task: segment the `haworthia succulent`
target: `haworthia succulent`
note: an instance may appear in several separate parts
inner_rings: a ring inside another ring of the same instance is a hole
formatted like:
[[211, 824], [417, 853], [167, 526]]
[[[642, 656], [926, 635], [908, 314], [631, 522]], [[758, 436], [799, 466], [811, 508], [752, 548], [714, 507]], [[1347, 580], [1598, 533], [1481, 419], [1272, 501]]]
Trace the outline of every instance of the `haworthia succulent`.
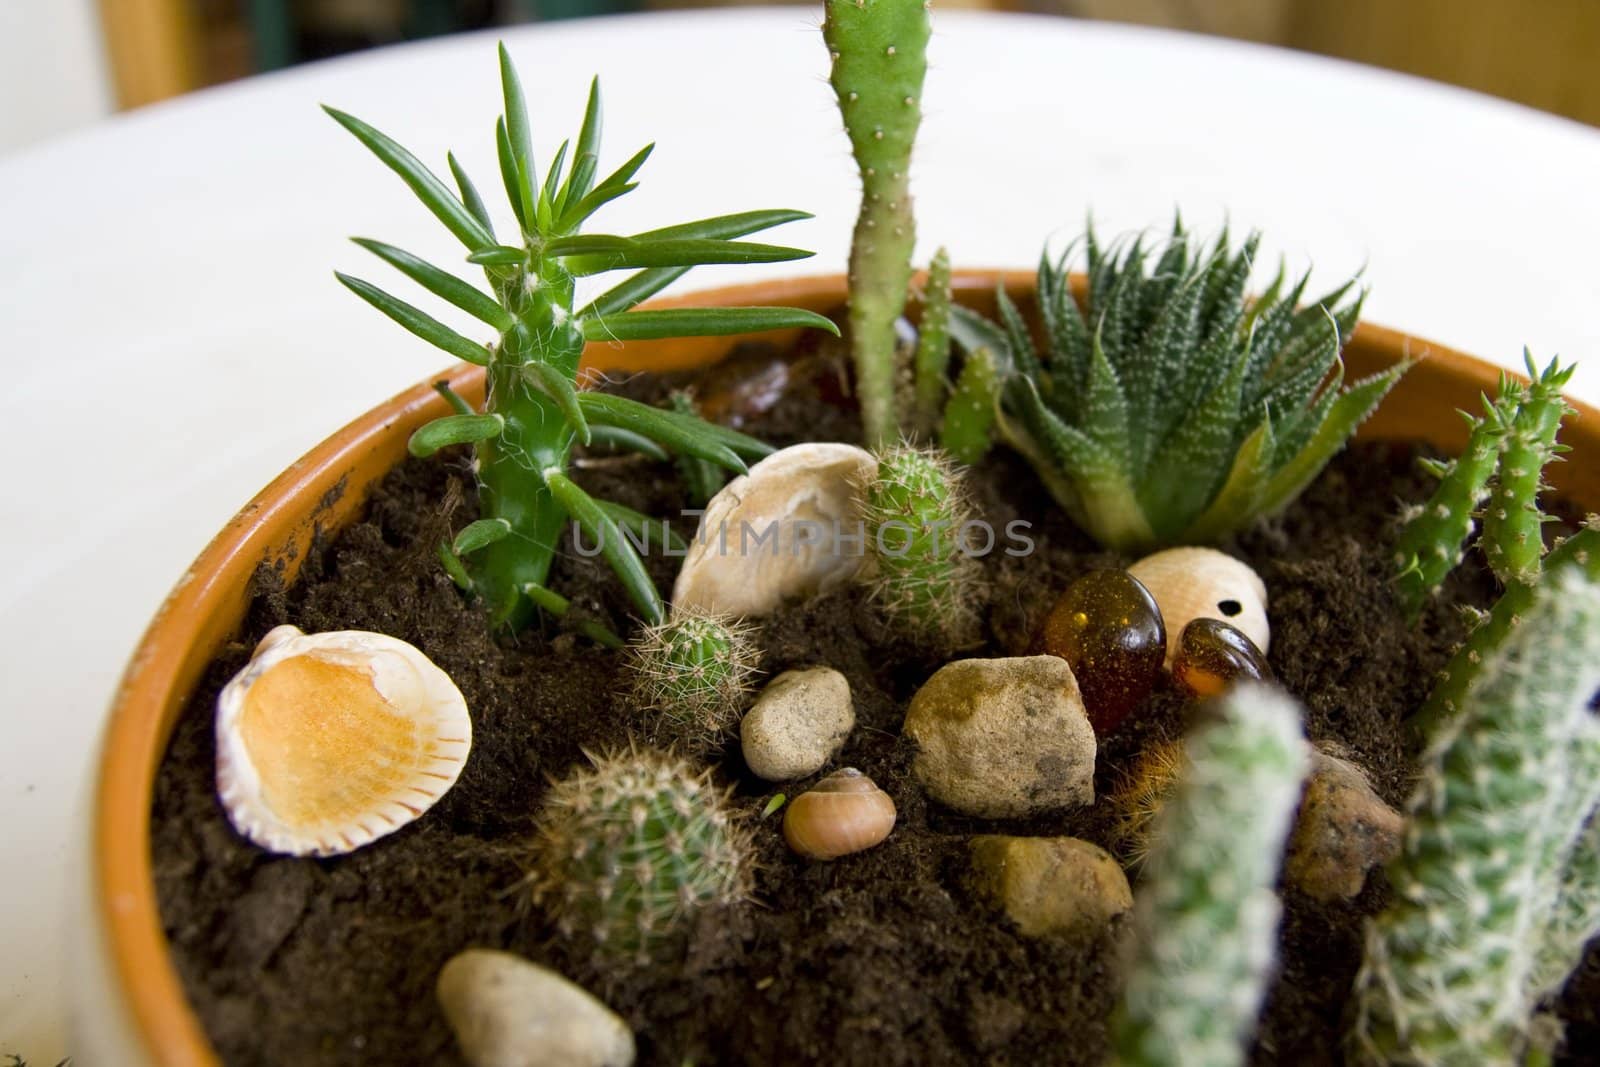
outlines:
[[952, 335], [967, 355], [988, 347], [1006, 375], [998, 424], [1002, 438], [1027, 458], [1063, 509], [1102, 545], [1125, 552], [1220, 539], [1286, 507], [1312, 482], [1408, 368], [1405, 363], [1345, 386], [1339, 352], [1354, 328], [1361, 300], [1349, 283], [1300, 308], [1305, 279], [1288, 286], [1281, 277], [1254, 301], [1244, 295], [1256, 244], [1254, 235], [1235, 250], [1224, 235], [1208, 250], [1196, 250], [1180, 223], [1163, 245], [1152, 249], [1140, 237], [1105, 249], [1090, 230], [1082, 244], [1088, 260], [1087, 306], [1080, 309], [1068, 286], [1067, 257], [1042, 259], [1037, 275], [1044, 355], [1002, 289], [998, 323], [981, 324], [969, 313], [952, 313]]

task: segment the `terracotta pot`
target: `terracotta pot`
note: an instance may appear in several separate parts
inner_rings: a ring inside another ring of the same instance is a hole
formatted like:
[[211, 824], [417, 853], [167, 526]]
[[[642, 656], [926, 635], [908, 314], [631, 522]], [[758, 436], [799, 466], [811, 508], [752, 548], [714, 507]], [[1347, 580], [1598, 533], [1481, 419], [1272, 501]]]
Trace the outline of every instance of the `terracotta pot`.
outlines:
[[[370, 487], [404, 457], [410, 432], [449, 409], [427, 382], [365, 414], [310, 452], [251, 501], [211, 543], [157, 612], [116, 693], [93, 788], [85, 905], [77, 925], [78, 1056], [85, 1063], [212, 1065], [218, 1062], [180, 986], [161, 927], [150, 861], [150, 812], [154, 777], [176, 719], [210, 659], [241, 624], [253, 571], [263, 561], [281, 561], [292, 579], [315, 531], [337, 529], [356, 519]], [[1349, 376], [1364, 376], [1407, 356], [1424, 356], [1360, 432], [1363, 439], [1425, 440], [1448, 451], [1460, 451], [1467, 431], [1456, 409], [1477, 410], [1479, 392], [1493, 392], [1500, 371], [1486, 364], [1392, 330], [1362, 324], [1345, 353]], [[676, 369], [708, 364], [722, 358], [741, 337], [589, 346], [584, 363], [594, 370]], [[1600, 510], [1600, 412], [1583, 407], [1563, 433], [1573, 453], [1550, 473], [1557, 490], [1586, 509]], [[832, 276], [751, 285], [658, 304], [789, 305], [827, 312], [843, 306], [843, 278]], [[992, 313], [995, 278], [1003, 276], [1012, 295], [1032, 294], [1032, 273], [969, 272], [956, 277], [960, 301]], [[483, 373], [459, 364], [442, 376], [474, 404], [482, 399]]]

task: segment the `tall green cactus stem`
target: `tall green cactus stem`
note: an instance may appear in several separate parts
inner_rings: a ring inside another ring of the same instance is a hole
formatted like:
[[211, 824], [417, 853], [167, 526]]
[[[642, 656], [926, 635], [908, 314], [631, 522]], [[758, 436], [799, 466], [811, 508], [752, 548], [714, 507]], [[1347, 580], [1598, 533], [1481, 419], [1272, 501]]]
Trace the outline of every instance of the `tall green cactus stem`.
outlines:
[[955, 462], [968, 465], [978, 462], [991, 448], [1003, 381], [994, 350], [980, 347], [967, 355], [946, 405], [939, 441], [941, 447]]
[[691, 914], [704, 907], [734, 904], [749, 896], [751, 847], [722, 790], [713, 785], [708, 772], [697, 772], [679, 758], [648, 749], [595, 759], [592, 768], [581, 769], [551, 786], [541, 805], [530, 878], [535, 896], [563, 934], [586, 937], [604, 951], [647, 959], [671, 944]]
[[1244, 1061], [1244, 1042], [1256, 1016], [1272, 965], [1280, 905], [1273, 888], [1309, 761], [1298, 708], [1290, 698], [1263, 686], [1241, 685], [1219, 700], [1220, 719], [1196, 731], [1186, 742], [1188, 762], [1157, 819], [1134, 910], [1136, 940], [1121, 1003], [1111, 1022], [1114, 1063], [1125, 1067], [1232, 1067]]
[[[1468, 691], [1478, 678], [1491, 652], [1505, 641], [1510, 631], [1528, 611], [1534, 599], [1532, 584], [1516, 583], [1506, 588], [1494, 606], [1455, 652], [1440, 674], [1428, 698], [1413, 720], [1414, 728], [1424, 736], [1432, 735], [1459, 712]], [[1600, 520], [1591, 518], [1588, 526], [1555, 546], [1542, 566], [1551, 571], [1570, 564], [1581, 568], [1592, 580], [1600, 581]]]
[[1503, 376], [1495, 402], [1483, 397], [1484, 414], [1480, 417], [1466, 416], [1471, 427], [1464, 453], [1453, 462], [1433, 467], [1441, 481], [1426, 503], [1409, 516], [1396, 540], [1396, 596], [1408, 618], [1415, 622], [1428, 598], [1438, 590], [1447, 575], [1463, 559], [1465, 542], [1473, 530], [1474, 514], [1490, 493], [1489, 483], [1501, 453], [1501, 446], [1522, 396], [1521, 387]]
[[1488, 654], [1462, 711], [1430, 740], [1418, 786], [1411, 799], [1404, 850], [1388, 871], [1393, 893], [1389, 907], [1368, 925], [1364, 960], [1354, 986], [1355, 1021], [1350, 1038], [1353, 1061], [1373, 1064], [1478, 1067], [1519, 1062], [1532, 1005], [1530, 978], [1570, 847], [1585, 821], [1567, 784], [1577, 746], [1595, 730], [1588, 703], [1600, 681], [1600, 587], [1576, 565], [1545, 572], [1523, 617]]
[[869, 446], [890, 443], [900, 435], [895, 398], [900, 376], [894, 322], [903, 310], [910, 280], [915, 231], [908, 170], [918, 126], [930, 28], [926, 0], [826, 0], [823, 34], [833, 62], [830, 77], [864, 188], [849, 261], [849, 325], [864, 427]]
[[919, 642], [943, 649], [962, 648], [976, 639], [981, 578], [977, 561], [962, 546], [975, 553], [993, 545], [967, 545], [971, 512], [959, 474], [945, 457], [933, 451], [896, 445], [880, 452], [876, 467], [861, 494], [865, 531], [873, 557], [868, 579], [876, 602], [893, 628]]
[[[353, 116], [329, 108], [329, 114], [394, 171], [470, 253], [466, 261], [484, 268], [490, 293], [399, 248], [368, 239], [356, 242], [429, 291], [497, 332], [497, 341], [482, 345], [371, 283], [339, 273], [339, 281], [401, 326], [456, 357], [486, 368], [487, 400], [481, 414], [444, 387], [455, 413], [425, 425], [410, 438], [410, 452], [423, 458], [451, 445], [475, 445], [480, 517], [440, 551], [451, 577], [482, 598], [495, 625], [518, 629], [536, 616], [533, 590], [544, 588], [565, 524], [570, 520], [600, 547], [646, 622], [660, 621], [660, 596], [603, 502], [596, 501], [564, 474], [574, 440], [589, 443], [598, 428], [627, 431], [641, 447], [662, 447], [737, 470], [772, 449], [744, 435], [623, 399], [575, 389], [579, 361], [586, 342], [722, 334], [796, 326], [837, 330], [827, 319], [801, 310], [776, 308], [631, 310], [698, 264], [780, 262], [810, 255], [802, 250], [730, 240], [807, 216], [793, 211], [760, 211], [700, 220], [626, 237], [578, 232], [599, 207], [635, 189], [634, 176], [650, 153], [648, 147], [597, 183], [601, 114], [598, 84], [594, 84], [569, 168], [564, 145], [542, 179], [534, 163], [527, 105], [514, 67], [502, 46], [499, 57], [505, 110], [496, 130], [502, 177], [516, 226], [504, 244], [496, 235], [484, 199], [451, 157], [457, 193], [397, 142]], [[583, 306], [573, 300], [576, 278], [626, 268], [639, 272]]]
[[1524, 351], [1531, 383], [1506, 436], [1498, 470], [1497, 482], [1484, 513], [1482, 543], [1489, 565], [1505, 585], [1530, 582], [1538, 575], [1543, 551], [1541, 528], [1546, 519], [1537, 504], [1545, 465], [1553, 461], [1561, 447], [1555, 444], [1562, 420], [1572, 411], [1560, 394], [1575, 367], [1561, 368], [1555, 359], [1540, 373], [1530, 354]]
[[757, 669], [759, 653], [748, 626], [728, 617], [675, 610], [665, 622], [643, 629], [629, 647], [636, 704], [653, 716], [646, 732], [657, 742], [697, 752], [708, 750], [721, 742], [738, 722], [739, 715]]
[[1587, 941], [1600, 934], [1600, 816], [1592, 813], [1584, 830], [1572, 847], [1558, 891], [1556, 902], [1542, 936], [1529, 990], [1536, 997], [1556, 994], [1582, 960]]
[[948, 389], [946, 374], [951, 351], [949, 325], [952, 296], [950, 260], [946, 249], [940, 248], [930, 263], [924, 288], [915, 365], [915, 430], [920, 439], [930, 439], [938, 425], [940, 410]]

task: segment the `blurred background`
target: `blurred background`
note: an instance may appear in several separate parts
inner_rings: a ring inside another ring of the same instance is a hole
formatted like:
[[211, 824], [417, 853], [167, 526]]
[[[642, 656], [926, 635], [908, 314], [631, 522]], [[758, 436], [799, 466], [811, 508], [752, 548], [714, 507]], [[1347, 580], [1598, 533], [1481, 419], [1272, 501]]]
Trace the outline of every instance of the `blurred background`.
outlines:
[[[0, 0], [0, 152], [12, 150], [122, 110], [157, 102], [192, 90], [351, 51], [468, 30], [543, 20], [717, 4], [720, 0]], [[1374, 64], [1490, 93], [1593, 124], [1600, 124], [1600, 66], [1591, 61], [1600, 49], [1600, 0], [935, 0], [941, 6], [1023, 11], [1150, 25], [1256, 41]]]

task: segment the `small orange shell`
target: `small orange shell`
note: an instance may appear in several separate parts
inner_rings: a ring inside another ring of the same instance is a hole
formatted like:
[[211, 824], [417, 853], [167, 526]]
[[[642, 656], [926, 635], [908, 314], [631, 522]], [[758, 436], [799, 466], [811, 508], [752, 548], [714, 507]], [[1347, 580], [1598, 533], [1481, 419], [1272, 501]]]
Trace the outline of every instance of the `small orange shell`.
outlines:
[[219, 693], [216, 712], [216, 778], [220, 801], [235, 828], [254, 843], [279, 854], [328, 856], [349, 852], [395, 830], [420, 816], [453, 785], [471, 750], [471, 722], [464, 697], [446, 674], [413, 646], [384, 634], [356, 631], [305, 634], [293, 626], [279, 626], [264, 638], [248, 663]]
[[829, 776], [790, 803], [783, 821], [784, 838], [791, 849], [808, 858], [826, 861], [871, 848], [887, 838], [896, 820], [896, 810], [892, 799], [869, 778], [854, 768], [846, 768]]

